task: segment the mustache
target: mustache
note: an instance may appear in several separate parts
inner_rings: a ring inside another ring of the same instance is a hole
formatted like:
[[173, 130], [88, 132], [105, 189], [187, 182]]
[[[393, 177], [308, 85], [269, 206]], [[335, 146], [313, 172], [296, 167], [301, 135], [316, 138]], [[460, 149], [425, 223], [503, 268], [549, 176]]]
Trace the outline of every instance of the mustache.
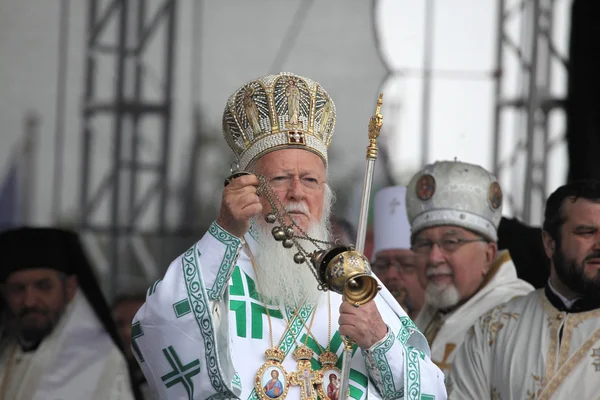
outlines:
[[26, 316], [30, 314], [38, 314], [46, 316], [50, 315], [47, 311], [39, 309], [40, 308], [25, 308], [20, 311], [17, 315], [17, 316], [21, 318]]
[[309, 215], [309, 211], [308, 207], [306, 203], [300, 202], [290, 202], [285, 208], [286, 213], [287, 212], [298, 212], [304, 214], [308, 216]]
[[598, 260], [599, 258], [600, 260], [600, 250], [596, 250], [586, 256], [583, 261], [583, 262], [588, 261], [594, 259]]
[[426, 273], [427, 277], [429, 277], [435, 275], [443, 275], [441, 274], [448, 275], [453, 275], [453, 272], [451, 268], [446, 266], [433, 266], [431, 267], [427, 267]]

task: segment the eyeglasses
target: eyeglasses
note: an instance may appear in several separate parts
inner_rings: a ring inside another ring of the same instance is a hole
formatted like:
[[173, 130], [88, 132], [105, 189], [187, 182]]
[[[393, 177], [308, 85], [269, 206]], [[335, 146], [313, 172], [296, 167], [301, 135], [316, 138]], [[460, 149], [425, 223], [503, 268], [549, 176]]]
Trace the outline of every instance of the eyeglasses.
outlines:
[[[270, 179], [270, 184], [272, 188], [276, 190], [280, 189], [288, 189], [292, 186], [293, 182], [296, 178], [295, 176], [287, 175], [279, 175], [281, 176], [276, 176]], [[304, 188], [310, 191], [320, 189], [322, 182], [313, 177], [308, 176], [299, 178], [300, 182]]]
[[413, 263], [405, 263], [397, 261], [381, 260], [375, 260], [371, 265], [372, 271], [375, 273], [382, 273], [387, 272], [390, 268], [394, 268], [397, 273], [402, 274], [410, 273], [414, 272], [416, 267]]
[[457, 250], [462, 246], [469, 243], [478, 242], [490, 242], [486, 239], [482, 238], [472, 239], [450, 238], [444, 238], [437, 241], [433, 241], [428, 239], [418, 240], [413, 244], [412, 249], [415, 253], [422, 254], [429, 254], [432, 250], [434, 245], [437, 245], [443, 252], [447, 253], [451, 253]]

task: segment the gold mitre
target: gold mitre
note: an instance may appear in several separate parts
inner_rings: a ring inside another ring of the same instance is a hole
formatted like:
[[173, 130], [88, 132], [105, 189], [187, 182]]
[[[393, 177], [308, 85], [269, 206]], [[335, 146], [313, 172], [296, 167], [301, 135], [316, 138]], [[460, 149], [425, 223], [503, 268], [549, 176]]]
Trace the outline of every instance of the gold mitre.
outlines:
[[333, 135], [335, 123], [335, 105], [325, 90], [316, 81], [290, 73], [279, 73], [258, 78], [249, 82], [240, 88], [228, 99], [223, 116], [223, 135], [236, 157], [240, 168], [245, 169], [261, 156], [272, 151], [285, 148], [299, 148], [311, 151], [319, 156], [327, 163], [327, 151]]

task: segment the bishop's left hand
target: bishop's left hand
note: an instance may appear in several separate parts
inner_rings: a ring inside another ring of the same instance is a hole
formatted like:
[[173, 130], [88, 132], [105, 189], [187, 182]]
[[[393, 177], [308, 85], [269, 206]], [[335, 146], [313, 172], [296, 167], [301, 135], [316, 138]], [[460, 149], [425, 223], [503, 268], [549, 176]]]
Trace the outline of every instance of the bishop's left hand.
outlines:
[[380, 314], [374, 301], [369, 302], [357, 307], [346, 301], [342, 301], [339, 310], [340, 315], [339, 320], [339, 334], [347, 336], [354, 340], [360, 348], [367, 349], [380, 340], [384, 338], [387, 333], [387, 326], [384, 322]]

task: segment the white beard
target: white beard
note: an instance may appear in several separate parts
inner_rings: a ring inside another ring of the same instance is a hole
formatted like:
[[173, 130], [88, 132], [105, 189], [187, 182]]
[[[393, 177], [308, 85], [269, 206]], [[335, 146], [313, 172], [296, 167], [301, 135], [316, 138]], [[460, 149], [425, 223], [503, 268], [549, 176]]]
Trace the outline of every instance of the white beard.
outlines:
[[[287, 249], [283, 247], [281, 242], [275, 241], [271, 232], [274, 225], [268, 224], [260, 217], [255, 222], [257, 228], [259, 248], [255, 256], [256, 262], [256, 279], [258, 290], [265, 301], [271, 304], [281, 305], [296, 309], [305, 301], [309, 304], [316, 305], [324, 296], [324, 292], [317, 290], [318, 282], [306, 263], [296, 264], [293, 259], [294, 254], [299, 251], [295, 248]], [[325, 205], [321, 221], [311, 224], [306, 233], [310, 238], [319, 240], [330, 241], [329, 218], [332, 200], [332, 193], [327, 189], [325, 199]], [[318, 249], [311, 243], [302, 239], [301, 245], [309, 253]]]
[[458, 290], [454, 284], [438, 284], [431, 282], [429, 282], [426, 288], [425, 297], [425, 301], [430, 305], [436, 309], [440, 309], [442, 310], [451, 308], [458, 304], [460, 301], [461, 296]]

